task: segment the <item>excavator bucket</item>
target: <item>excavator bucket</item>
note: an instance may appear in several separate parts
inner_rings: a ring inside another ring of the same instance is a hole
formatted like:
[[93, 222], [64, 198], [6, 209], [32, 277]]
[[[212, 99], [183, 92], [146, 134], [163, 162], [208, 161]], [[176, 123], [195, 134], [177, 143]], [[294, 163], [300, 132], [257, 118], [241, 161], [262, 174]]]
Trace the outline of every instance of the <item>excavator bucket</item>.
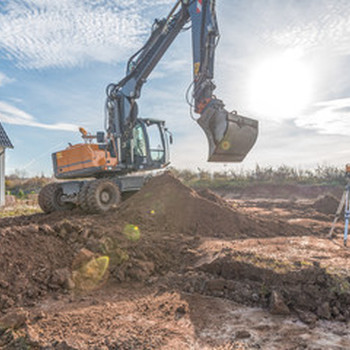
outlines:
[[228, 112], [222, 107], [214, 106], [216, 107], [210, 107], [205, 110], [197, 121], [204, 131], [207, 137], [209, 145], [209, 153], [208, 162], [241, 162], [249, 152], [255, 143], [258, 135], [258, 122], [257, 120], [241, 116], [234, 112]]

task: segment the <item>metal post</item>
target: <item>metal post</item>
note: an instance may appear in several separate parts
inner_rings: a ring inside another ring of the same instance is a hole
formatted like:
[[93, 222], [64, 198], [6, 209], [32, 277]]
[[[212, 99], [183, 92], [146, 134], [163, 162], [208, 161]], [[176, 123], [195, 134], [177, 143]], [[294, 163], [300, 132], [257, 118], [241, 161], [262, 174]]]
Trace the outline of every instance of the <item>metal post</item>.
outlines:
[[[347, 190], [345, 189], [343, 193], [342, 197], [339, 203], [339, 205], [336, 212], [334, 220], [332, 224], [328, 238], [332, 239], [335, 226], [340, 217], [340, 216], [345, 205], [346, 199]], [[347, 184], [346, 189], [348, 186]]]
[[328, 237], [331, 239], [333, 235], [333, 232], [335, 228], [335, 226], [341, 214], [343, 207], [344, 209], [344, 217], [345, 221], [344, 232], [344, 246], [347, 246], [348, 230], [349, 223], [350, 217], [350, 205], [349, 201], [350, 183], [350, 163], [346, 165], [345, 174], [347, 179], [347, 183], [340, 202], [337, 210], [335, 216], [330, 232]]
[[349, 196], [350, 185], [348, 184], [346, 187], [346, 191], [345, 208], [345, 212], [344, 216], [345, 220], [344, 233], [344, 246], [348, 245], [347, 244], [348, 232], [348, 228], [350, 215], [350, 211]]
[[0, 208], [5, 205], [5, 201], [6, 197], [5, 192], [6, 191], [5, 184], [5, 148], [2, 148], [0, 145]]

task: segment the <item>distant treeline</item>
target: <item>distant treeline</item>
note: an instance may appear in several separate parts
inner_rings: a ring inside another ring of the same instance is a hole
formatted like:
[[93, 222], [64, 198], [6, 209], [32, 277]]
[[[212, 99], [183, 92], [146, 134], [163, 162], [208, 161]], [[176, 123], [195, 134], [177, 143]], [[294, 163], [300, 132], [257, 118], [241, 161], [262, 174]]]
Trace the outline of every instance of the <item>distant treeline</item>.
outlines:
[[[170, 171], [188, 185], [192, 187], [204, 187], [211, 188], [248, 187], [249, 185], [264, 184], [274, 184], [278, 185], [287, 184], [323, 185], [344, 186], [347, 181], [345, 173], [345, 169], [332, 166], [319, 166], [311, 170], [307, 170], [299, 169], [284, 165], [277, 167], [262, 167], [257, 164], [254, 170], [240, 170], [240, 171], [229, 169], [222, 171], [211, 172], [199, 169], [197, 171], [191, 170], [181, 170], [170, 167]], [[39, 192], [42, 187], [55, 179], [43, 176], [30, 177], [25, 177], [17, 173], [6, 177], [6, 188], [7, 194], [11, 194], [20, 197]]]
[[54, 180], [43, 176], [30, 177], [32, 178], [27, 177], [23, 177], [17, 174], [13, 174], [5, 177], [6, 195], [14, 195], [20, 198], [25, 198], [29, 194], [37, 194], [43, 186]]
[[305, 170], [283, 165], [276, 167], [262, 167], [257, 164], [254, 170], [232, 170], [228, 169], [224, 171], [214, 172], [210, 172], [199, 169], [197, 171], [172, 169], [173, 173], [191, 187], [208, 187], [213, 189], [218, 188], [241, 187], [246, 187], [253, 184], [273, 184], [280, 185], [284, 184], [327, 185], [342, 186], [346, 184], [347, 180], [344, 168], [340, 168], [333, 166], [318, 166], [314, 169], [310, 170]]

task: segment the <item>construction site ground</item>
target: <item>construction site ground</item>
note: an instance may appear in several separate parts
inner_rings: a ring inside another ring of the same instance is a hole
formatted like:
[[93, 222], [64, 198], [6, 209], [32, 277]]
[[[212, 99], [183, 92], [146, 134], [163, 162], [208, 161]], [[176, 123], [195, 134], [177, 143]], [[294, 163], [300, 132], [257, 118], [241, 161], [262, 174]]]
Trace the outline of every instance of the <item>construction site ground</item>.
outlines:
[[227, 192], [219, 196], [208, 190], [195, 191], [185, 186], [170, 174], [164, 173], [148, 182], [140, 191], [106, 214], [85, 214], [78, 210], [0, 219], [0, 349], [103, 349], [107, 350], [150, 349], [350, 349], [350, 268], [350, 249], [343, 246], [342, 233], [344, 223], [341, 219], [332, 240], [327, 237], [338, 202], [335, 196], [317, 193], [305, 187], [305, 197], [302, 191], [286, 193], [280, 199], [276, 194], [246, 198]]

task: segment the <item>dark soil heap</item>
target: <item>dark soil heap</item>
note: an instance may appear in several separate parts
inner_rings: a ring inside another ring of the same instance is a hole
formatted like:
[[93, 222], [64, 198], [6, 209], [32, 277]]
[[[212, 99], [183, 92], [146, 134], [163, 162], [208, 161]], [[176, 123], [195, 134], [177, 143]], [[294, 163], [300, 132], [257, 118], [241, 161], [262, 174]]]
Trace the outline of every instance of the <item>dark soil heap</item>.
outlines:
[[60, 231], [63, 232], [63, 225], [57, 226], [57, 233], [50, 225], [38, 225], [30, 224], [30, 225], [10, 227], [3, 229], [0, 228], [0, 310], [2, 311], [15, 305], [32, 305], [33, 301], [45, 296], [49, 293], [63, 288], [64, 281], [60, 275], [64, 274], [67, 267], [70, 267], [74, 254], [74, 250], [69, 240], [69, 237], [60, 236]]
[[271, 237], [283, 235], [298, 235], [309, 234], [308, 229], [281, 221], [273, 221], [244, 214], [210, 191], [197, 192], [184, 185], [171, 174], [165, 173], [151, 179], [139, 192], [126, 201], [116, 210], [100, 215], [85, 215], [78, 210], [69, 212], [59, 212], [48, 215], [41, 214], [0, 220], [0, 309], [4, 310], [17, 305], [31, 305], [41, 298], [69, 287], [69, 280], [75, 260], [83, 248], [87, 249], [97, 256], [106, 255], [110, 256], [110, 271], [120, 282], [129, 279], [144, 280], [154, 272], [161, 272], [172, 266], [178, 266], [182, 260], [177, 258], [181, 250], [186, 249], [186, 239], [182, 236], [188, 234], [187, 240], [198, 237], [222, 237], [228, 239], [251, 237]]
[[270, 237], [276, 235], [290, 235], [305, 234], [305, 230], [297, 226], [293, 226], [281, 221], [273, 222], [241, 213], [212, 192], [207, 191], [201, 192], [196, 192], [183, 184], [171, 174], [167, 172], [150, 180], [139, 192], [121, 205], [119, 213], [122, 218], [133, 224], [139, 225], [148, 230], [158, 230], [188, 233], [195, 235], [206, 236], [210, 235], [226, 237]]
[[313, 205], [314, 209], [318, 211], [319, 212], [326, 214], [335, 214], [337, 209], [339, 205], [339, 201], [337, 198], [330, 194], [326, 194], [326, 195], [320, 197], [315, 201]]

